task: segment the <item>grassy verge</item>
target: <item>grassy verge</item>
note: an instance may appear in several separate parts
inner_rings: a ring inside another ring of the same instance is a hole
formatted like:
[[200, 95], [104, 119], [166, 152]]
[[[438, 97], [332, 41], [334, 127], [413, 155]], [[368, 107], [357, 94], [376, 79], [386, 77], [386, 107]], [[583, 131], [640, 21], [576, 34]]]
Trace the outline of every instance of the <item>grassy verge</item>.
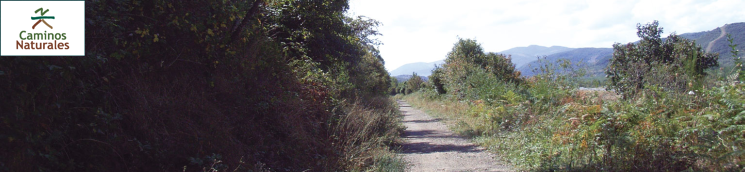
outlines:
[[401, 122], [401, 116], [398, 106], [392, 98], [384, 98], [380, 97], [371, 99], [363, 104], [356, 104], [346, 107], [347, 112], [334, 127], [334, 136], [337, 142], [338, 150], [344, 153], [345, 163], [350, 171], [403, 171], [406, 166], [404, 160], [397, 156], [393, 147], [401, 142], [400, 136], [405, 129]]
[[579, 91], [548, 86], [537, 80], [522, 94], [511, 95], [514, 90], [502, 92], [499, 99], [489, 102], [485, 100], [458, 100], [447, 95], [433, 96], [430, 90], [425, 90], [403, 97], [410, 104], [440, 118], [444, 118], [452, 129], [459, 134], [470, 137], [479, 144], [500, 155], [505, 160], [522, 170], [549, 171], [555, 170], [570, 171], [683, 171], [687, 170], [700, 171], [737, 171], [743, 169], [743, 137], [745, 137], [743, 105], [745, 92], [742, 85], [722, 85], [692, 94], [680, 95], [659, 91], [636, 100], [618, 100], [610, 93], [603, 91], [597, 92]]

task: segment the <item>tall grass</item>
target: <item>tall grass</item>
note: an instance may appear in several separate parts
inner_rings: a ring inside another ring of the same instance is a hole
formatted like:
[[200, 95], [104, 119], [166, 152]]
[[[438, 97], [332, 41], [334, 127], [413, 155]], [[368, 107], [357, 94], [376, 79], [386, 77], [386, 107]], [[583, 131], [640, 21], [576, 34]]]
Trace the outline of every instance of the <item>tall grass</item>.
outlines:
[[339, 164], [343, 164], [353, 171], [371, 170], [374, 171], [401, 171], [406, 167], [404, 161], [391, 152], [391, 146], [395, 145], [401, 142], [400, 137], [405, 127], [402, 126], [400, 113], [398, 107], [392, 99], [381, 97], [371, 99], [366, 102], [355, 103], [345, 107], [343, 115], [339, 117], [339, 121], [335, 123], [332, 129], [334, 143], [337, 151], [343, 152], [344, 160]]

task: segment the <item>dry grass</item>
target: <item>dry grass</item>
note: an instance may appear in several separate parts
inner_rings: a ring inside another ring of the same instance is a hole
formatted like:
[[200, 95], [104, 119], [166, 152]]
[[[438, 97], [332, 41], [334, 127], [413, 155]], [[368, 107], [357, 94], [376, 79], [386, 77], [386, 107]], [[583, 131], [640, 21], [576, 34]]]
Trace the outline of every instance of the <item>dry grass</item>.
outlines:
[[345, 107], [345, 115], [341, 116], [338, 123], [333, 128], [334, 138], [339, 140], [334, 143], [338, 150], [344, 153], [345, 158], [340, 163], [354, 171], [366, 169], [372, 166], [379, 167], [380, 159], [390, 159], [402, 161], [389, 151], [389, 146], [400, 143], [400, 136], [405, 128], [401, 124], [400, 112], [395, 104], [391, 99], [380, 97], [371, 99], [366, 102], [355, 103]]

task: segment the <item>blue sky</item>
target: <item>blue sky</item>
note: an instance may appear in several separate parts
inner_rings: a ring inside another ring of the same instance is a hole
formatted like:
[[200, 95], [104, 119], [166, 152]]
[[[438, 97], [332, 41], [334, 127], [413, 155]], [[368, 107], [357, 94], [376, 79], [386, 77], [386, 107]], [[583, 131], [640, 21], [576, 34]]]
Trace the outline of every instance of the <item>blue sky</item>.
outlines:
[[710, 30], [728, 23], [745, 22], [745, 1], [741, 0], [562, 0], [525, 0], [515, 1], [493, 0], [460, 0], [456, 1], [432, 0], [350, 0], [349, 15], [358, 16], [362, 15], [381, 21], [384, 25], [377, 29], [384, 35], [378, 38], [385, 44], [379, 47], [382, 55], [386, 62], [386, 68], [390, 71], [404, 64], [416, 62], [429, 62], [444, 59], [458, 37], [476, 39], [487, 52], [496, 52], [528, 45], [579, 47], [611, 47], [614, 42], [636, 42], [636, 24], [658, 20], [664, 29], [665, 36], [673, 32], [684, 33]]

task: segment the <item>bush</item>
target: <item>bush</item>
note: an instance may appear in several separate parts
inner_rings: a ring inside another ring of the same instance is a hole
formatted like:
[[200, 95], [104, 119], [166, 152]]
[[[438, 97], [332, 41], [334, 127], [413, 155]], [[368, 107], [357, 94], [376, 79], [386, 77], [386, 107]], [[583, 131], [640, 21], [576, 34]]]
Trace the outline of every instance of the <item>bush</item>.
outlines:
[[[659, 36], [662, 32], [655, 22], [644, 26], [639, 25], [639, 34], [642, 39], [639, 44], [615, 45], [614, 58], [608, 70], [612, 88], [623, 93], [626, 100], [618, 100], [614, 92], [591, 90], [579, 90], [579, 77], [583, 76], [584, 69], [565, 60], [550, 62], [541, 62], [542, 66], [536, 69], [539, 74], [521, 83], [511, 82], [474, 63], [480, 51], [475, 41], [461, 40], [449, 55], [462, 58], [449, 58], [444, 68], [444, 87], [448, 89], [448, 95], [441, 96], [434, 91], [419, 93], [405, 97], [412, 105], [424, 108], [449, 119], [458, 133], [471, 137], [485, 147], [500, 154], [517, 167], [527, 171], [742, 171], [745, 167], [743, 150], [745, 145], [745, 85], [735, 82], [739, 68], [734, 69], [726, 79], [704, 84], [704, 69], [716, 66], [717, 55], [703, 53], [694, 43], [672, 35], [663, 41]], [[698, 90], [688, 93], [690, 89]]]
[[718, 55], [703, 52], [703, 49], [694, 42], [673, 34], [669, 36], [664, 41], [660, 36], [662, 33], [662, 28], [658, 26], [658, 21], [643, 25], [637, 24], [637, 34], [641, 40], [637, 43], [631, 43], [624, 45], [618, 43], [614, 44], [614, 52], [606, 71], [607, 77], [609, 77], [608, 89], [612, 89], [621, 94], [626, 98], [632, 98], [638, 96], [644, 89], [646, 85], [650, 85], [659, 86], [663, 88], [681, 93], [702, 88], [701, 80], [706, 74], [703, 70], [713, 67], [718, 66]]
[[444, 90], [448, 90], [451, 94], [461, 98], [464, 98], [465, 91], [475, 86], [467, 82], [468, 78], [469, 77], [479, 72], [485, 72], [499, 80], [509, 82], [520, 83], [523, 81], [515, 70], [514, 64], [511, 63], [511, 59], [501, 54], [489, 53], [484, 53], [481, 45], [476, 42], [476, 40], [459, 38], [459, 42], [455, 43], [452, 49], [448, 54], [443, 67]]

